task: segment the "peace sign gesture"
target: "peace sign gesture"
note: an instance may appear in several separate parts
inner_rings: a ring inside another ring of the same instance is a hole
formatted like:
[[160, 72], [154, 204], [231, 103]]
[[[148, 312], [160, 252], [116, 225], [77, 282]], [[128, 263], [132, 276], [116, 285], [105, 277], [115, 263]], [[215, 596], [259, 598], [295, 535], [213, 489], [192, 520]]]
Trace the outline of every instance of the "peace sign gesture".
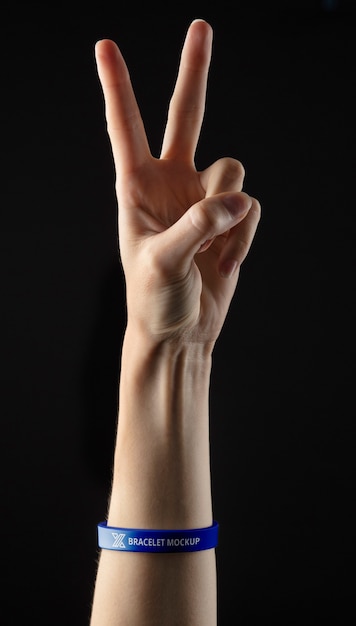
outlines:
[[171, 98], [160, 158], [152, 155], [126, 64], [117, 45], [109, 39], [99, 41], [96, 46], [96, 62], [104, 96], [107, 125], [115, 164], [119, 227], [119, 248], [126, 280], [128, 323], [154, 341], [175, 338], [212, 345], [218, 337], [236, 287], [240, 266], [250, 248], [260, 216], [260, 202], [241, 191], [245, 172], [241, 163], [232, 158], [221, 158], [203, 171], [196, 171], [195, 154], [204, 114], [207, 80], [212, 48], [212, 28], [204, 20], [195, 20], [189, 26], [183, 47], [176, 84]]

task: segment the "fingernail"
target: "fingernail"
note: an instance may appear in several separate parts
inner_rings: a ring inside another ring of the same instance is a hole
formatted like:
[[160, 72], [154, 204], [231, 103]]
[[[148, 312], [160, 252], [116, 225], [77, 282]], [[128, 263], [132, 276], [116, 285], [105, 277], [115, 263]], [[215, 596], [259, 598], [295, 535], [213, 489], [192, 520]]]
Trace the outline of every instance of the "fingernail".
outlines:
[[223, 262], [220, 268], [220, 273], [221, 277], [226, 278], [231, 278], [234, 274], [235, 273], [238, 266], [238, 264], [236, 260], [232, 259], [228, 259]]
[[237, 217], [242, 215], [246, 213], [250, 208], [252, 204], [252, 199], [248, 198], [249, 202], [243, 201], [240, 197], [236, 197], [236, 195], [228, 195], [223, 198], [223, 202], [225, 206], [233, 217]]

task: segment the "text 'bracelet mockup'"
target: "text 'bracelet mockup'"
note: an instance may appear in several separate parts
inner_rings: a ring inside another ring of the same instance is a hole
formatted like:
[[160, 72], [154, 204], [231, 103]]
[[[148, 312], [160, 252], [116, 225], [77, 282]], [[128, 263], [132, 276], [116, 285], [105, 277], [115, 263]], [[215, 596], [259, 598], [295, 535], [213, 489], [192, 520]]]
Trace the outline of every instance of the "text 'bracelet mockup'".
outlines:
[[119, 528], [109, 526], [105, 521], [98, 524], [98, 544], [100, 548], [119, 551], [144, 552], [191, 552], [210, 549], [216, 547], [218, 542], [218, 533], [219, 525], [215, 520], [210, 527], [195, 529], [175, 530], [171, 530]]

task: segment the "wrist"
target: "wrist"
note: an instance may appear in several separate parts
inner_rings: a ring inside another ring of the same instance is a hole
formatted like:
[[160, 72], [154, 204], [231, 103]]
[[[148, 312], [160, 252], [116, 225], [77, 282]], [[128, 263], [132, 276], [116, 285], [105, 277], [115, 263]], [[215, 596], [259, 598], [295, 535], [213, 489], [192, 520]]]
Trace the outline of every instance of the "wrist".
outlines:
[[204, 344], [174, 339], [154, 341], [134, 328], [128, 326], [124, 337], [120, 380], [119, 411], [121, 423], [129, 422], [130, 428], [136, 425], [142, 427], [142, 415], [158, 437], [160, 429], [167, 435], [166, 429], [170, 423], [177, 428], [199, 426], [201, 422], [206, 423], [208, 415], [208, 400], [212, 360], [210, 347]]
[[114, 467], [113, 486], [108, 522], [112, 525], [143, 528], [203, 527], [212, 524], [209, 446], [209, 389], [211, 366], [211, 356], [204, 346], [167, 341], [156, 344], [139, 335], [128, 327], [124, 338], [119, 399], [119, 415]]
[[212, 354], [214, 346], [214, 342], [210, 340], [204, 341], [198, 340], [188, 331], [182, 334], [175, 334], [163, 337], [152, 336], [138, 325], [128, 323], [124, 337], [122, 353], [122, 361], [121, 380], [125, 374], [127, 366], [138, 377], [141, 371], [145, 384], [149, 389], [151, 383], [145, 383], [147, 375], [157, 370], [164, 372], [167, 368], [180, 375], [185, 374], [193, 384], [203, 377], [209, 379], [211, 372]]

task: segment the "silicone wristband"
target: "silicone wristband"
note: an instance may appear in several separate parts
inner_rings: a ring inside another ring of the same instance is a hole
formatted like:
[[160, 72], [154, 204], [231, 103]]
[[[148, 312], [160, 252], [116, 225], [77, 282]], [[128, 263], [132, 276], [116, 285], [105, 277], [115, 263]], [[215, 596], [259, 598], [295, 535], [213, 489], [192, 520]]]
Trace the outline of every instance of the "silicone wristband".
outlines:
[[215, 520], [210, 527], [195, 529], [177, 530], [143, 529], [121, 528], [107, 526], [107, 522], [98, 523], [98, 544], [100, 548], [119, 551], [146, 552], [191, 552], [210, 549], [216, 547], [218, 540], [218, 533], [219, 525]]

